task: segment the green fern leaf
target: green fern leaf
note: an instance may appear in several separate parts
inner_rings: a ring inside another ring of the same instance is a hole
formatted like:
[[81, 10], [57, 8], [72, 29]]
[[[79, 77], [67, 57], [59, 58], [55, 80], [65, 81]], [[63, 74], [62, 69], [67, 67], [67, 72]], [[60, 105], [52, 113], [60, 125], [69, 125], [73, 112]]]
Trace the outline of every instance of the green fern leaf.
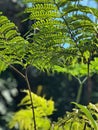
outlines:
[[[17, 28], [14, 23], [10, 22], [7, 18], [8, 17], [6, 17], [1, 14], [0, 17], [0, 56], [1, 54], [0, 60], [2, 64], [2, 68], [1, 66], [2, 69], [0, 69], [0, 72], [4, 70], [11, 64], [18, 63], [18, 64], [22, 64], [22, 60], [26, 54], [26, 48], [28, 45], [28, 41], [27, 41], [19, 35], [21, 34], [19, 33]], [[4, 65], [7, 64], [7, 66], [3, 67], [3, 65]]]

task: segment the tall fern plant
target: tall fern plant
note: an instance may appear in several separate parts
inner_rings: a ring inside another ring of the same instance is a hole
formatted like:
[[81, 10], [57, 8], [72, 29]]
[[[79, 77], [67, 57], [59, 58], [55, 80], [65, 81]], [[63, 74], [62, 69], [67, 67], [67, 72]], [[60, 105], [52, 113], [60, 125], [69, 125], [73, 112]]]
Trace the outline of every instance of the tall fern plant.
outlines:
[[[28, 72], [28, 65], [32, 65], [44, 71], [63, 72], [71, 74], [79, 80], [80, 86], [76, 102], [79, 102], [80, 100], [83, 83], [88, 79], [89, 84], [90, 76], [98, 70], [97, 63], [98, 65], [98, 24], [93, 20], [98, 18], [98, 9], [90, 7], [81, 5], [81, 0], [75, 0], [69, 1], [65, 0], [59, 1], [61, 0], [22, 0], [26, 4], [30, 3], [31, 7], [25, 9], [24, 13], [28, 13], [29, 15], [28, 19], [35, 22], [31, 26], [30, 30], [26, 34], [26, 40], [22, 37], [14, 23], [10, 22], [1, 12], [0, 15], [0, 61], [1, 65], [0, 67], [0, 71], [4, 71], [9, 65], [11, 67], [24, 78], [27, 82], [28, 87], [31, 100], [33, 116], [34, 118], [34, 108], [32, 98], [31, 91], [28, 79], [27, 70]], [[13, 65], [17, 63], [21, 65], [26, 68], [26, 74], [24, 75], [17, 70]], [[84, 75], [86, 77], [82, 82], [81, 79]], [[89, 17], [90, 14], [93, 18], [93, 19]], [[36, 122], [34, 128], [36, 129]], [[25, 60], [25, 63], [22, 61]], [[68, 45], [68, 47], [65, 46]], [[34, 121], [35, 123], [35, 118]]]
[[[79, 85], [80, 85], [76, 101], [78, 102], [80, 101], [81, 93], [84, 82], [88, 79], [88, 88], [86, 89], [89, 89], [90, 76], [95, 72], [97, 71], [97, 67], [95, 67], [95, 61], [97, 61], [98, 51], [98, 41], [97, 37], [98, 33], [98, 26], [96, 22], [96, 20], [98, 17], [98, 9], [87, 6], [82, 5], [80, 0], [66, 1], [67, 0], [62, 1], [56, 0], [47, 0], [43, 1], [43, 0], [39, 1], [35, 0], [24, 0], [25, 3], [31, 2], [32, 3], [32, 7], [28, 8], [26, 8], [25, 13], [29, 13], [29, 19], [35, 21], [35, 23], [31, 25], [31, 29], [28, 35], [27, 34], [27, 38], [30, 42], [32, 38], [34, 40], [30, 46], [30, 48], [28, 58], [32, 60], [29, 62], [40, 69], [49, 71], [50, 70], [60, 72], [64, 72], [72, 74], [79, 81]], [[81, 77], [85, 77], [84, 76], [86, 77], [81, 82]]]

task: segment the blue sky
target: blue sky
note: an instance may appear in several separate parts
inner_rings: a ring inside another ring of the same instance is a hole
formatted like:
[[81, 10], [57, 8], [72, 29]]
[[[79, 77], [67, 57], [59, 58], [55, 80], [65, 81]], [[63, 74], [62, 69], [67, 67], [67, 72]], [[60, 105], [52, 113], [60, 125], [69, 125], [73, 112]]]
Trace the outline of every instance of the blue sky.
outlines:
[[89, 5], [91, 7], [96, 7], [97, 6], [94, 0], [82, 0], [81, 3], [81, 4], [85, 5]]

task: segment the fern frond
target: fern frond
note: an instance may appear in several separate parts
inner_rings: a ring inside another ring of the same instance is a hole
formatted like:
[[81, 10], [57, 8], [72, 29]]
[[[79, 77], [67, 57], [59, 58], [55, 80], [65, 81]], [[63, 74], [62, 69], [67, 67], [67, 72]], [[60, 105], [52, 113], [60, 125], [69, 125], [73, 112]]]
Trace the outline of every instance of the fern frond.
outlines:
[[27, 8], [25, 11], [25, 13], [30, 13], [30, 18], [31, 20], [34, 19], [38, 20], [41, 19], [55, 18], [58, 16], [59, 18], [59, 15], [57, 11], [57, 7], [55, 5], [51, 4], [36, 4], [33, 8], [31, 7], [32, 8]]
[[22, 64], [22, 62], [21, 61], [26, 53], [26, 48], [28, 44], [28, 41], [27, 41], [19, 35], [21, 34], [19, 33], [17, 28], [14, 23], [10, 22], [7, 17], [6, 17], [1, 14], [0, 17], [1, 21], [0, 19], [0, 59], [2, 60], [3, 64], [8, 67], [10, 63], [11, 64], [17, 63]]
[[5, 34], [5, 38], [9, 40], [13, 38], [18, 34], [16, 30], [11, 30]]
[[[33, 127], [32, 113], [31, 109], [24, 109], [26, 110], [23, 109], [15, 113], [13, 120], [9, 123], [9, 127], [10, 129], [15, 128], [19, 128], [21, 130], [33, 130], [34, 126]], [[36, 116], [36, 118], [37, 130], [43, 129], [47, 129], [48, 130], [50, 127], [50, 123], [51, 123], [49, 119], [46, 117], [41, 117], [37, 116], [39, 117]], [[38, 110], [37, 112], [39, 113]]]
[[42, 29], [44, 27], [50, 26], [49, 27], [51, 26], [52, 28], [54, 26], [60, 28], [62, 27], [63, 29], [65, 25], [66, 26], [64, 23], [58, 20], [55, 20], [48, 19], [44, 20], [36, 21], [32, 26], [35, 30], [37, 28]]
[[5, 69], [9, 66], [6, 64], [1, 60], [0, 61], [0, 72], [5, 71], [3, 70], [7, 70]]
[[48, 10], [52, 11], [50, 10], [54, 11], [52, 10], [57, 10], [57, 7], [53, 4], [47, 4], [43, 3], [45, 4], [37, 4], [34, 6], [32, 7], [34, 8], [28, 8], [24, 11], [27, 13], [29, 13], [33, 11], [39, 11], [41, 10], [48, 11], [46, 10], [50, 11]]
[[8, 23], [8, 21], [7, 17], [1, 15], [0, 18], [0, 25], [2, 25], [6, 23], [7, 21]]
[[[34, 100], [33, 104], [34, 102], [34, 107], [38, 109], [41, 108], [43, 109], [40, 111], [44, 111], [40, 113], [43, 114], [41, 116], [51, 115], [54, 109], [54, 102], [51, 100], [48, 101], [42, 97], [35, 95], [37, 94], [32, 93], [32, 99]], [[23, 97], [23, 101], [22, 99], [20, 103], [19, 106], [24, 105], [30, 105], [31, 103], [29, 95], [29, 91], [25, 90], [24, 92], [28, 93], [27, 94], [24, 99]]]
[[78, 10], [79, 11], [83, 13], [88, 13], [93, 15], [97, 17], [98, 17], [97, 10], [97, 9], [91, 7], [80, 5], [72, 5], [68, 6], [64, 8], [63, 7], [63, 12], [64, 12], [63, 16], [69, 13], [75, 12], [76, 15]]
[[7, 23], [3, 24], [0, 28], [0, 32], [2, 35], [2, 33], [6, 34], [6, 32], [8, 32], [10, 30], [15, 28], [15, 24], [13, 23]]

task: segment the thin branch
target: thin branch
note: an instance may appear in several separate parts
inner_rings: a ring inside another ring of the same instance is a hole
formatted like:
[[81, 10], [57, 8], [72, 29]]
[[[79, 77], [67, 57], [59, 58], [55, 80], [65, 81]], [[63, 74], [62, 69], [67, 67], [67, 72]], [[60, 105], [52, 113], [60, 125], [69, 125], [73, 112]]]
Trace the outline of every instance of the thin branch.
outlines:
[[75, 42], [76, 46], [78, 45], [77, 41], [74, 36], [68, 23], [62, 15], [62, 18], [64, 21], [68, 29], [68, 31], [72, 40]]
[[89, 73], [90, 67], [90, 59], [89, 57], [87, 64], [87, 76], [89, 80], [90, 75], [90, 71]]
[[12, 65], [9, 65], [10, 67], [22, 77], [26, 80], [28, 89], [29, 90], [29, 94], [32, 108], [33, 119], [34, 125], [34, 130], [36, 130], [36, 122], [35, 118], [34, 105], [31, 93], [31, 89], [30, 85], [27, 74], [28, 67], [26, 70], [26, 74], [24, 75], [17, 69]]
[[[65, 20], [64, 16], [60, 17], [63, 19], [67, 27], [68, 31], [68, 32], [70, 35], [71, 39], [75, 42], [76, 46], [78, 45], [76, 39], [75, 39], [70, 27], [67, 21]], [[61, 12], [57, 4], [56, 4], [55, 0], [54, 1], [54, 3], [57, 7], [60, 13], [61, 13]]]
[[34, 126], [34, 130], [36, 130], [36, 122], [35, 118], [34, 105], [32, 97], [30, 84], [28, 78], [27, 71], [28, 73], [28, 68], [27, 66], [26, 72], [25, 76], [26, 74], [25, 80], [26, 80], [29, 91], [30, 98], [32, 110], [33, 118]]
[[29, 90], [29, 94], [32, 108], [33, 119], [34, 125], [34, 130], [36, 130], [36, 122], [35, 118], [34, 105], [31, 93], [31, 89], [30, 85], [27, 74], [28, 67], [26, 70], [26, 74], [24, 75], [17, 69], [12, 65], [9, 65], [10, 67], [22, 77], [26, 80], [28, 89]]
[[10, 67], [11, 68], [15, 71], [22, 77], [25, 79], [26, 78], [25, 75], [24, 75], [17, 69], [12, 65], [9, 65]]
[[28, 67], [26, 70], [26, 74], [24, 75], [17, 69], [12, 65], [9, 65], [10, 67], [22, 77], [26, 80], [28, 89], [29, 90], [29, 94], [32, 108], [33, 119], [34, 125], [34, 130], [36, 130], [36, 122], [35, 118], [34, 105], [31, 93], [31, 89], [30, 85], [27, 74]]
[[86, 130], [87, 123], [85, 123], [84, 126], [83, 130]]
[[87, 105], [89, 103], [91, 94], [92, 86], [92, 84], [90, 76], [90, 58], [88, 59], [87, 68]]
[[79, 84], [79, 87], [76, 99], [76, 103], [79, 103], [81, 98], [82, 88], [83, 90], [83, 84], [81, 84], [83, 83]]
[[[69, 34], [71, 38], [74, 42], [75, 43], [77, 48], [78, 48], [81, 53], [81, 54], [83, 58], [83, 55], [79, 47], [78, 46], [77, 39], [75, 38], [73, 33], [68, 23], [65, 19], [63, 15], [61, 18], [63, 19], [67, 27], [68, 31]], [[60, 12], [61, 12], [57, 4], [55, 2], [55, 4]], [[78, 4], [79, 4], [79, 3], [78, 2]]]
[[78, 78], [75, 79], [77, 79], [79, 83], [79, 87], [76, 99], [76, 103], [79, 103], [80, 101], [83, 88], [83, 85], [87, 79], [87, 77], [85, 77], [82, 81]]

